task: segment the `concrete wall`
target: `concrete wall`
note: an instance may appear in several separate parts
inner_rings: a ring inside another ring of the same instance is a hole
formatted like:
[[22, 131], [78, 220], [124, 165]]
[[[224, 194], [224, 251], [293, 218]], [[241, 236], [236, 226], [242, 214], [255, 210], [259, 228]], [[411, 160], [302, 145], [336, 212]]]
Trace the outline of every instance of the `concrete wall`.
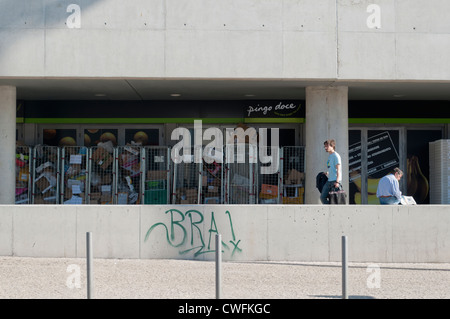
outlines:
[[99, 258], [160, 258], [214, 260], [214, 242], [216, 231], [222, 234], [223, 260], [250, 261], [341, 261], [341, 235], [347, 235], [349, 240], [349, 260], [355, 262], [450, 262], [450, 217], [447, 206], [326, 206], [319, 205], [283, 206], [244, 205], [126, 206], [15, 206], [1, 205], [0, 210], [0, 255], [47, 257], [85, 257], [85, 239], [87, 230], [93, 233], [95, 256]]
[[[106, 0], [1, 0], [0, 5], [0, 77], [63, 77], [204, 78], [268, 78], [352, 80], [450, 80], [450, 56], [447, 51], [450, 44], [450, 3], [446, 0], [306, 0], [136, 0], [130, 1]], [[68, 6], [72, 4], [80, 5], [80, 13]]]

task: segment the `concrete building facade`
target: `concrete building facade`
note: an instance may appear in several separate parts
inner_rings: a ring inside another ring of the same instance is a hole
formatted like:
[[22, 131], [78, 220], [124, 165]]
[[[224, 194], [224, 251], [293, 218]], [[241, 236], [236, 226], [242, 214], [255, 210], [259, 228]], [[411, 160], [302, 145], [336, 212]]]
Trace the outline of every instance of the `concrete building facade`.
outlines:
[[[449, 138], [450, 108], [450, 22], [447, 17], [450, 5], [446, 0], [136, 0], [126, 2], [115, 0], [0, 0], [0, 180], [0, 205], [14, 205], [14, 165], [16, 140], [32, 146], [45, 143], [45, 130], [71, 130], [77, 145], [83, 146], [84, 131], [95, 128], [116, 130], [119, 143], [125, 146], [127, 130], [145, 129], [156, 131], [154, 145], [175, 145], [170, 137], [175, 127], [192, 126], [194, 119], [201, 119], [207, 127], [235, 127], [240, 123], [257, 128], [263, 127], [284, 129], [284, 146], [303, 146], [305, 150], [305, 205], [320, 204], [314, 176], [326, 168], [327, 155], [322, 147], [325, 140], [334, 138], [343, 162], [343, 188], [349, 191], [351, 204], [374, 204], [372, 182], [395, 165], [407, 173], [401, 184], [404, 193], [415, 197], [418, 204], [430, 204], [430, 198], [418, 193], [419, 178], [429, 179], [428, 142]], [[261, 108], [253, 113], [249, 109], [282, 103], [299, 105], [298, 113], [265, 114]], [[386, 157], [376, 161], [377, 148], [384, 148]]]

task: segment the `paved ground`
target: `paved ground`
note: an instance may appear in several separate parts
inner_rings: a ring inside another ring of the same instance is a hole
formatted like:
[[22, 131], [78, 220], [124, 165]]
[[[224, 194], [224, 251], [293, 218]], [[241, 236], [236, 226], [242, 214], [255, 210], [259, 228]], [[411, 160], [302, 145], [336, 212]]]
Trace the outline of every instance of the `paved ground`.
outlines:
[[[105, 299], [140, 299], [144, 298], [159, 299], [215, 299], [215, 263], [202, 261], [94, 259], [94, 297]], [[341, 263], [268, 262], [235, 263], [223, 262], [223, 270], [222, 297], [232, 299], [330, 299], [341, 298], [342, 290]], [[431, 299], [450, 298], [450, 264], [379, 264], [374, 267], [369, 264], [349, 263], [348, 293], [350, 298], [403, 299]], [[0, 298], [27, 299], [31, 298], [60, 299], [83, 299], [87, 298], [86, 277], [86, 259], [0, 257]]]

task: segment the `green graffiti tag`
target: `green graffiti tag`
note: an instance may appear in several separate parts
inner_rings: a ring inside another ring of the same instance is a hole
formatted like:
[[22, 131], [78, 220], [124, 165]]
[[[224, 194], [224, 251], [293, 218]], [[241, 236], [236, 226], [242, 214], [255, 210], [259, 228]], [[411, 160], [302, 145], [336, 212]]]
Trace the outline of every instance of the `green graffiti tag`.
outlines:
[[[184, 245], [186, 236], [187, 234], [185, 229], [181, 224], [181, 222], [183, 222], [185, 217], [183, 213], [176, 209], [172, 209], [165, 212], [166, 214], [169, 213], [171, 214], [171, 221], [170, 225], [171, 229], [170, 234], [170, 239], [169, 236], [169, 232], [167, 226], [163, 223], [156, 223], [147, 231], [144, 242], [145, 241], [147, 240], [152, 230], [158, 226], [162, 226], [166, 229], [167, 241], [172, 247], [178, 247]], [[177, 226], [182, 230], [184, 234], [183, 239], [179, 244], [174, 244], [173, 242], [175, 238], [175, 234], [174, 227]], [[174, 221], [174, 212], [178, 213], [181, 217], [182, 219], [178, 221]]]
[[230, 224], [231, 229], [232, 237], [233, 240], [230, 240], [230, 242], [234, 247], [232, 253], [232, 257], [236, 251], [240, 252], [242, 251], [238, 246], [240, 242], [240, 240], [239, 239], [236, 243], [236, 238], [234, 232], [232, 222], [231, 215], [229, 211], [226, 211], [226, 215], [227, 214], [229, 218]]
[[[179, 250], [179, 254], [183, 255], [193, 251], [195, 257], [196, 257], [202, 254], [211, 253], [215, 253], [214, 244], [212, 237], [219, 233], [215, 217], [214, 212], [211, 212], [211, 221], [208, 232], [208, 240], [206, 245], [202, 231], [202, 225], [205, 219], [202, 213], [196, 210], [189, 210], [183, 214], [179, 209], [170, 209], [165, 212], [165, 214], [170, 214], [170, 226], [162, 222], [156, 223], [149, 228], [145, 236], [144, 242], [148, 240], [153, 230], [158, 227], [162, 227], [165, 231], [167, 243], [171, 246], [177, 248], [185, 247], [186, 249]], [[234, 230], [232, 220], [231, 213], [228, 211], [225, 213], [228, 217], [232, 240], [228, 240], [232, 248], [222, 240], [221, 244], [223, 248], [222, 252], [231, 251], [231, 257], [233, 257], [236, 252], [242, 252], [242, 249], [238, 246], [241, 240], [237, 240]], [[188, 228], [190, 231], [190, 241], [188, 237]], [[181, 230], [181, 237], [180, 232], [176, 232], [176, 229]]]

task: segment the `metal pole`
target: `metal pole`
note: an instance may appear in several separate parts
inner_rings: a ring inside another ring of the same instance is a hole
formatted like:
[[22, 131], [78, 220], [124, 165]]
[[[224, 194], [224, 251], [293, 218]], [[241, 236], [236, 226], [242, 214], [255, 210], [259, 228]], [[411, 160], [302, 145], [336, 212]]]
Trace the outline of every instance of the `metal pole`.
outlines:
[[87, 231], [86, 236], [86, 247], [87, 267], [87, 298], [92, 300], [93, 296], [93, 278], [92, 274], [93, 270], [93, 259], [92, 238], [92, 233]]
[[222, 279], [221, 266], [222, 262], [221, 243], [221, 236], [220, 234], [216, 234], [215, 238], [216, 240], [215, 244], [216, 258], [215, 256], [216, 262], [216, 299], [221, 299], [221, 283]]
[[347, 285], [347, 281], [348, 277], [347, 278], [348, 266], [347, 243], [347, 238], [346, 236], [342, 236], [342, 299], [348, 299]]

